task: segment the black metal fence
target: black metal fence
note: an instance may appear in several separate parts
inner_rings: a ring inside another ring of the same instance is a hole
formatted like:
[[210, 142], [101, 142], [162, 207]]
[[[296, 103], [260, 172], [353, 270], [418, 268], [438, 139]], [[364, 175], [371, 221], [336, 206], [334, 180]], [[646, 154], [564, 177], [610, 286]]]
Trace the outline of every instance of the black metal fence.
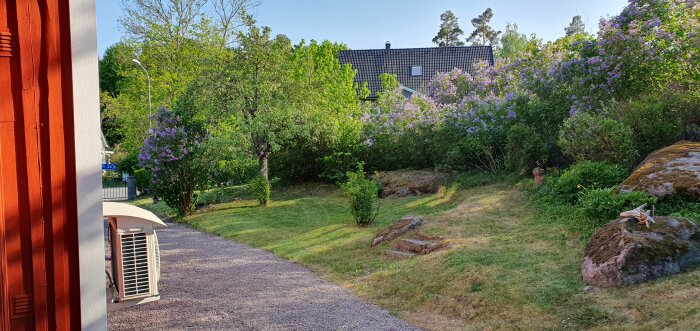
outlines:
[[120, 178], [102, 178], [102, 186], [103, 200], [126, 200], [129, 198], [128, 185], [127, 181]]

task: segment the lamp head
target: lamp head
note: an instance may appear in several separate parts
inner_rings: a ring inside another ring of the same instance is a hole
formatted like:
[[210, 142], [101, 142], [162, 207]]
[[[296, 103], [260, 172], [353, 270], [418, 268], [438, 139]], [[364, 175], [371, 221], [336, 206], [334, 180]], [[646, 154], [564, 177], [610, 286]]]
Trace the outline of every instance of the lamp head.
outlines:
[[141, 65], [140, 61], [137, 59], [132, 59], [132, 62], [136, 63], [137, 65]]

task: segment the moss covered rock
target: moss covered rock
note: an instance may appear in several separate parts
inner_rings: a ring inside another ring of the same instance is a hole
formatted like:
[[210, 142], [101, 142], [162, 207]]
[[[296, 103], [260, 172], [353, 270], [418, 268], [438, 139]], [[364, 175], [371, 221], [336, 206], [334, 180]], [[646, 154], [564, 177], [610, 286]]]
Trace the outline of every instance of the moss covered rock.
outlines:
[[430, 169], [422, 170], [404, 170], [379, 172], [375, 179], [382, 185], [381, 198], [392, 197], [400, 197], [412, 195], [418, 195], [437, 192], [441, 186], [448, 182], [450, 176], [448, 173], [437, 171]]
[[583, 281], [590, 285], [605, 287], [618, 286], [643, 282], [653, 279], [678, 273], [695, 266], [700, 265], [700, 233], [697, 225], [688, 219], [662, 216], [655, 219], [656, 223], [652, 224], [649, 228], [639, 224], [635, 220], [623, 221], [612, 221], [596, 232], [586, 248], [582, 269]]
[[645, 191], [659, 198], [664, 198], [674, 194], [678, 194], [696, 198], [700, 198], [700, 142], [682, 141], [675, 144], [656, 151], [649, 155], [621, 185], [620, 191]]

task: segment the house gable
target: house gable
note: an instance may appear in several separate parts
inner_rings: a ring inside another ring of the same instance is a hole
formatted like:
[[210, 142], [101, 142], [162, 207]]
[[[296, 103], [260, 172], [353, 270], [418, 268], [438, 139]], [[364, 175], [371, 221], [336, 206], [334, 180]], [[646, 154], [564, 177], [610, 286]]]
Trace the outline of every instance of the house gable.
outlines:
[[428, 85], [437, 72], [449, 72], [456, 68], [464, 71], [471, 72], [477, 63], [485, 61], [493, 65], [494, 61], [492, 46], [467, 46], [465, 47], [441, 47], [394, 49], [348, 50], [339, 52], [339, 60], [341, 64], [350, 64], [357, 73], [354, 81], [361, 87], [365, 82], [370, 92], [368, 99], [374, 99], [381, 90], [380, 75], [384, 73], [396, 75], [399, 83], [403, 86], [419, 93], [427, 93]]

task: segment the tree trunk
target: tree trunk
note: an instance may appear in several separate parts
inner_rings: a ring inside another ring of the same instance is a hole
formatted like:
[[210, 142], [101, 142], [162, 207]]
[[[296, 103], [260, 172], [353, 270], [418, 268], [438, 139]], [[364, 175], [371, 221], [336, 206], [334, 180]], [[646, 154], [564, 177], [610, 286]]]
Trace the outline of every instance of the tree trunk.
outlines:
[[268, 173], [268, 159], [269, 153], [265, 152], [263, 152], [259, 154], [259, 166], [260, 176], [261, 176], [268, 182], [269, 182]]

